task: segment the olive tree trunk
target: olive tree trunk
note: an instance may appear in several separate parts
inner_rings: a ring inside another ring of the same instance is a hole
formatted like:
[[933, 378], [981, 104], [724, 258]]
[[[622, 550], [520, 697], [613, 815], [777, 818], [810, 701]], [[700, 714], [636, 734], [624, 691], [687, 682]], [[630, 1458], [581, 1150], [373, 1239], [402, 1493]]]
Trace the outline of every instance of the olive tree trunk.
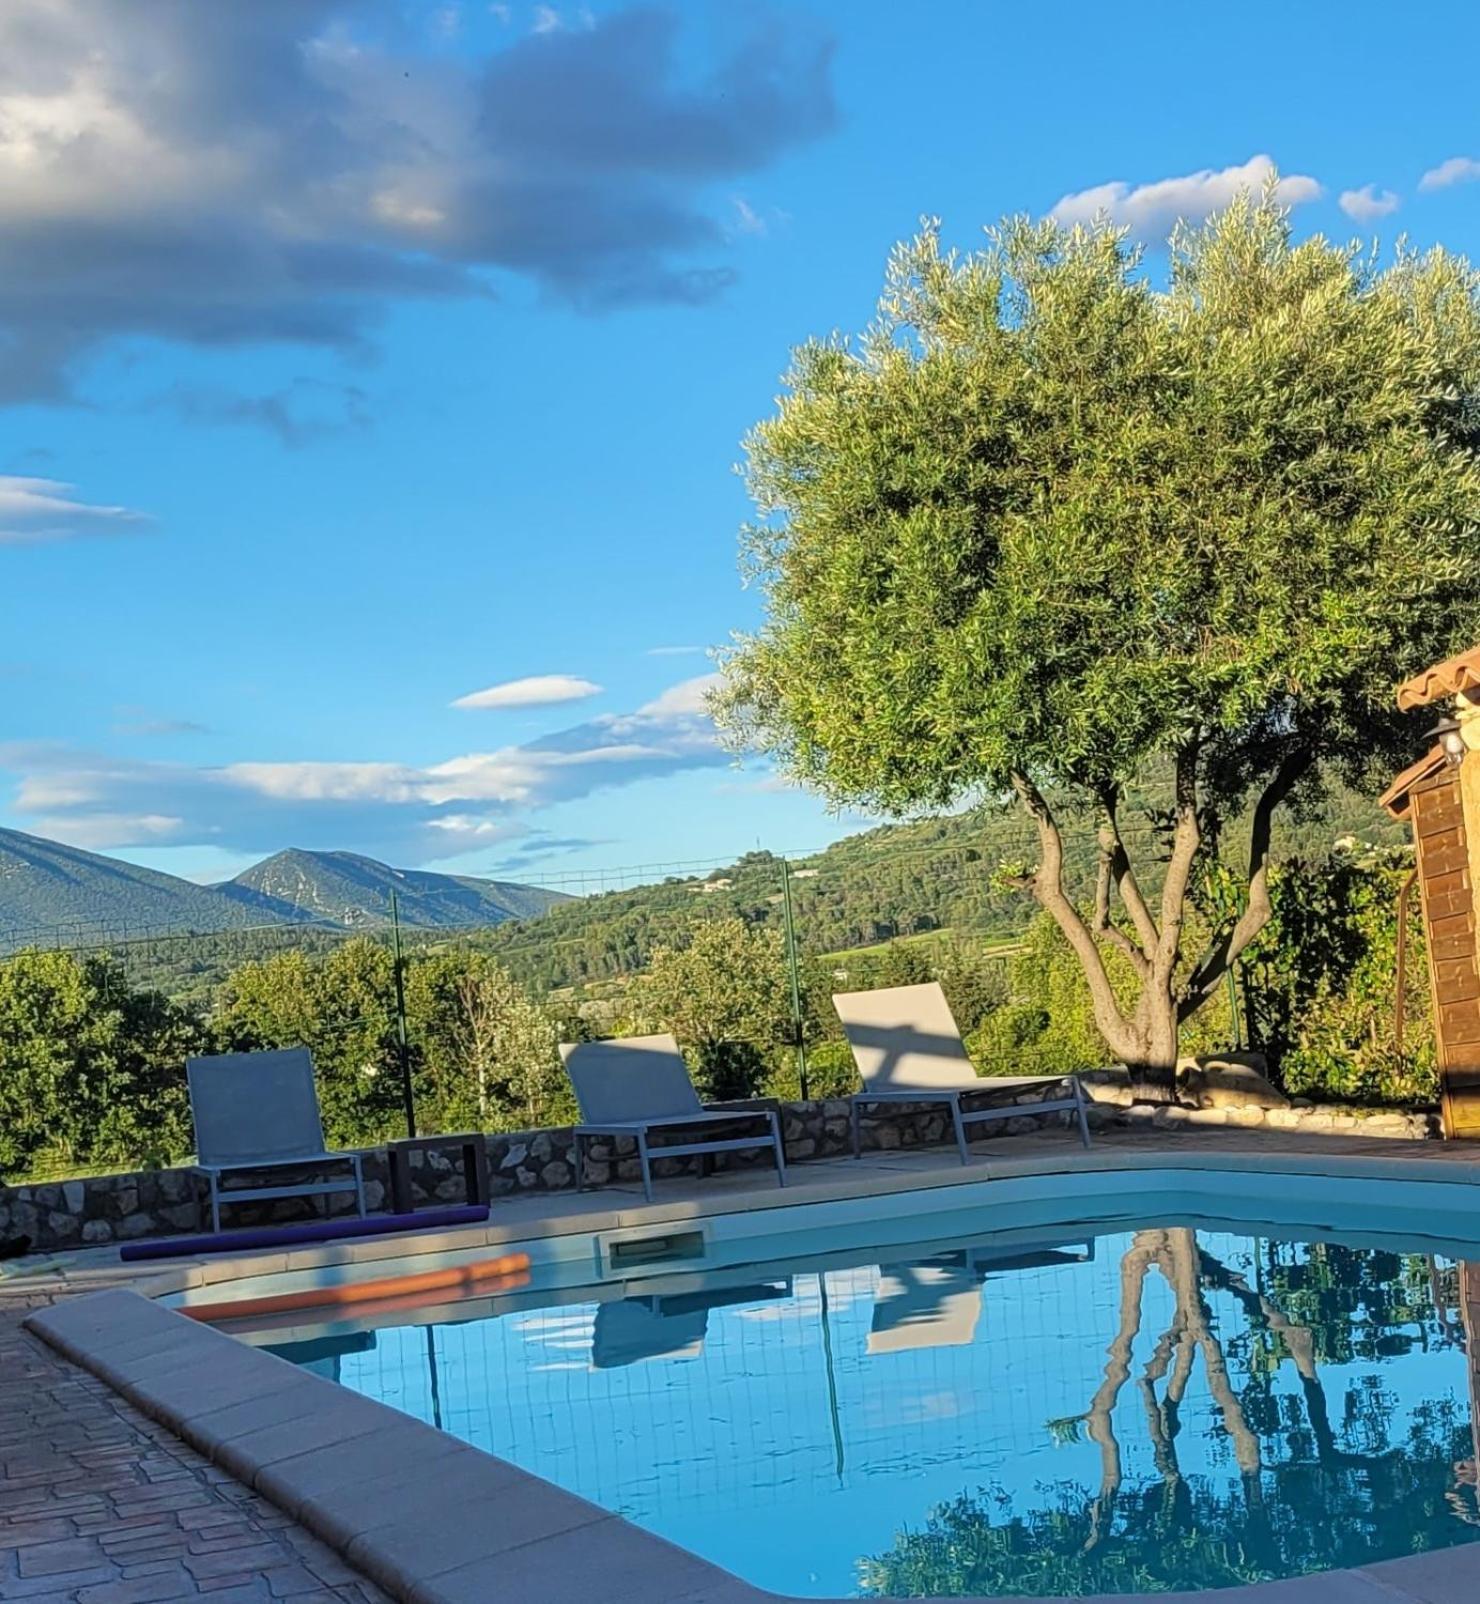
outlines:
[[[1068, 895], [1064, 882], [1062, 833], [1047, 798], [1026, 774], [1015, 775], [1017, 794], [1038, 828], [1041, 861], [1026, 883], [1039, 905], [1052, 916], [1079, 961], [1090, 993], [1096, 1025], [1111, 1053], [1125, 1065], [1134, 1096], [1154, 1104], [1175, 1102], [1180, 1025], [1212, 995], [1230, 966], [1266, 925], [1271, 914], [1269, 879], [1271, 826], [1274, 810], [1311, 766], [1310, 754], [1301, 748], [1287, 754], [1259, 798], [1252, 817], [1247, 888], [1242, 911], [1215, 931], [1207, 949], [1190, 968], [1184, 961], [1183, 942], [1189, 892], [1203, 838], [1198, 791], [1198, 748], [1190, 744], [1176, 752], [1175, 789], [1165, 876], [1157, 910], [1153, 912], [1141, 888], [1123, 841], [1117, 816], [1118, 792], [1110, 785], [1095, 792], [1100, 814], [1098, 867], [1094, 908], [1087, 916]], [[1132, 997], [1118, 995], [1105, 959], [1113, 949], [1125, 959], [1136, 981]], [[1118, 901], [1122, 919], [1114, 918], [1113, 904]]]

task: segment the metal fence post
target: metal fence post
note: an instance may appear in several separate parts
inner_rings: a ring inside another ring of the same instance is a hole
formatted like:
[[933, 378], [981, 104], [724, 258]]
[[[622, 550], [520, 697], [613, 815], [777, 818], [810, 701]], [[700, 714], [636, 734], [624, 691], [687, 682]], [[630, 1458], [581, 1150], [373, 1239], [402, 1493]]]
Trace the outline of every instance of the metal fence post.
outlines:
[[786, 953], [790, 980], [793, 1038], [796, 1053], [800, 1099], [806, 1101], [809, 1094], [802, 1001], [791, 890], [789, 860], [783, 855], [780, 860], [781, 866]]
[[390, 895], [393, 942], [393, 965], [397, 1047], [402, 1086], [402, 1097], [408, 1137], [414, 1138], [417, 1134], [414, 1098], [406, 1020], [403, 975], [403, 963], [397, 895], [393, 888]]

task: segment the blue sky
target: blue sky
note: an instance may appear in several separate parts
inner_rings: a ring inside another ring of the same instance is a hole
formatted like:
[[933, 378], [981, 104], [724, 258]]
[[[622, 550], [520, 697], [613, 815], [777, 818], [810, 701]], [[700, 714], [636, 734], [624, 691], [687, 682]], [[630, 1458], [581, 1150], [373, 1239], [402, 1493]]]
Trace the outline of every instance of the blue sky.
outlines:
[[219, 878], [284, 845], [356, 849], [402, 863], [548, 879], [588, 869], [808, 847], [858, 825], [718, 753], [701, 705], [706, 651], [758, 616], [737, 575], [736, 535], [749, 507], [733, 468], [745, 430], [770, 409], [790, 345], [869, 319], [889, 246], [932, 212], [961, 246], [1006, 211], [1084, 215], [1105, 206], [1156, 248], [1177, 211], [1200, 215], [1276, 162], [1299, 230], [1437, 243], [1480, 256], [1480, 131], [1471, 79], [1480, 15], [1452, 5], [1145, 9], [834, 3], [546, 6], [269, 0], [223, 9], [170, 0], [124, 12], [108, 0], [9, 0], [0, 17], [0, 822], [200, 878]]

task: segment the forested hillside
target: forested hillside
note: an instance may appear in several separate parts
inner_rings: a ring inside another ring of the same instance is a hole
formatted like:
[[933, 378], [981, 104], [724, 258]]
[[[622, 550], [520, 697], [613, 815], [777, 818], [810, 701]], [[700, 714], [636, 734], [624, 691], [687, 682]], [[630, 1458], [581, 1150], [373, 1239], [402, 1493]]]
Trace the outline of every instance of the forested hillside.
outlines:
[[[845, 839], [814, 856], [790, 863], [791, 891], [800, 948], [811, 955], [830, 953], [930, 930], [952, 929], [1004, 940], [1025, 930], [1034, 910], [1027, 896], [1000, 883], [999, 866], [1035, 859], [1037, 842], [1031, 827], [1016, 810], [990, 809], [878, 828]], [[737, 915], [754, 924], [780, 925], [783, 915], [781, 859], [758, 851], [701, 879], [677, 880], [590, 896], [554, 907], [536, 923], [509, 924], [479, 940], [526, 983], [547, 989], [631, 972], [643, 967], [653, 946], [676, 939], [695, 916]], [[1401, 843], [1406, 831], [1368, 800], [1340, 791], [1313, 818], [1279, 821], [1275, 854], [1286, 859], [1321, 857], [1337, 839], [1350, 836], [1378, 844]], [[1068, 822], [1066, 852], [1073, 893], [1083, 900], [1091, 895], [1096, 843], [1089, 820]], [[1126, 835], [1155, 833], [1145, 814], [1153, 797], [1129, 798], [1124, 813]], [[1223, 850], [1236, 858], [1243, 852], [1246, 831], [1236, 822], [1228, 831]], [[1147, 889], [1158, 889], [1155, 865]]]
[[393, 891], [403, 927], [485, 926], [535, 916], [566, 897], [561, 893], [509, 882], [401, 869], [352, 853], [287, 850], [259, 863], [224, 885], [208, 886], [37, 836], [0, 828], [0, 953], [28, 946], [82, 946], [142, 943], [180, 937], [219, 937], [233, 953], [261, 927], [322, 925], [342, 932], [389, 923]]
[[[433, 950], [450, 942], [492, 954], [536, 993], [630, 975], [644, 968], [655, 946], [683, 942], [696, 919], [738, 917], [755, 927], [781, 929], [783, 919], [782, 859], [768, 852], [752, 852], [703, 876], [677, 878], [572, 898], [491, 881], [397, 871], [349, 854], [284, 854], [274, 861], [285, 872], [234, 887], [243, 900], [229, 906], [239, 919], [261, 898], [257, 919], [240, 927], [202, 931], [202, 926], [120, 941], [59, 934], [61, 945], [104, 945], [116, 953], [131, 981], [204, 1004], [236, 965], [287, 950], [326, 955], [356, 931], [386, 942], [390, 885], [402, 896], [403, 939], [409, 950]], [[1004, 885], [998, 869], [1035, 858], [1032, 827], [1014, 810], [995, 808], [870, 829], [788, 864], [799, 952], [816, 957], [931, 931], [950, 930], [1000, 943], [1023, 933], [1034, 911], [1028, 897]], [[1282, 821], [1277, 831], [1276, 854], [1287, 859], [1321, 857], [1344, 835], [1378, 843], [1400, 842], [1405, 832], [1371, 803], [1341, 792], [1318, 815], [1302, 822]], [[1066, 821], [1068, 869], [1075, 896], [1090, 897], [1096, 845], [1090, 820]], [[1156, 793], [1128, 798], [1123, 817], [1127, 837], [1155, 834], [1148, 813]], [[510, 919], [519, 897], [551, 905], [535, 917]], [[1224, 851], [1236, 859], [1244, 849], [1238, 823], [1228, 830]], [[1157, 866], [1152, 862], [1148, 890], [1157, 889]], [[209, 898], [214, 892], [174, 881]]]
[[213, 888], [23, 832], [0, 829], [0, 951], [30, 942], [45, 944], [89, 939], [124, 928], [217, 931], [247, 926], [255, 922], [253, 912], [220, 896]]

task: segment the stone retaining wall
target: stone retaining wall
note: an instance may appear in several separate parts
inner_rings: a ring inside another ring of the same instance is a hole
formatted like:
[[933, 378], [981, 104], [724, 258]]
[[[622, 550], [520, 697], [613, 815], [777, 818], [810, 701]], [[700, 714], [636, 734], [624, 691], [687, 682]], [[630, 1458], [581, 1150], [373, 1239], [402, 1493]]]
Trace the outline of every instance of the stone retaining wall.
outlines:
[[[209, 1228], [206, 1188], [201, 1178], [184, 1168], [0, 1187], [0, 1236], [29, 1235], [36, 1251], [55, 1251], [155, 1236], [187, 1234]], [[1092, 1127], [1143, 1124], [1167, 1130], [1214, 1125], [1409, 1138], [1438, 1134], [1433, 1115], [1292, 1104], [1288, 1106], [1155, 1107], [1133, 1104], [1122, 1073], [1101, 1070], [1082, 1077], [1093, 1102], [1089, 1112]], [[574, 1186], [573, 1132], [567, 1127], [527, 1132], [490, 1134], [487, 1139], [493, 1196], [563, 1190]], [[837, 1156], [850, 1152], [849, 1101], [843, 1098], [756, 1105], [780, 1112], [788, 1163]], [[897, 1105], [863, 1123], [864, 1150], [894, 1150], [949, 1143], [950, 1119], [939, 1105]], [[289, 1223], [353, 1210], [351, 1198], [341, 1194], [325, 1198], [286, 1199], [231, 1207], [225, 1218], [233, 1225]], [[413, 1187], [418, 1203], [459, 1203], [465, 1198], [460, 1163], [454, 1154], [430, 1154], [412, 1165]], [[640, 1179], [633, 1139], [588, 1142], [587, 1184], [594, 1186]], [[1071, 1114], [1024, 1114], [975, 1127], [972, 1140], [1030, 1133], [1045, 1126], [1069, 1126]], [[368, 1208], [382, 1210], [388, 1199], [388, 1166], [384, 1148], [362, 1149]], [[768, 1150], [722, 1154], [707, 1159], [714, 1170], [770, 1167]], [[658, 1178], [703, 1174], [704, 1155], [654, 1161]], [[746, 1134], [757, 1126], [738, 1117], [734, 1127], [715, 1134]], [[1028, 1092], [1016, 1099], [1027, 1104], [1041, 1094]]]

